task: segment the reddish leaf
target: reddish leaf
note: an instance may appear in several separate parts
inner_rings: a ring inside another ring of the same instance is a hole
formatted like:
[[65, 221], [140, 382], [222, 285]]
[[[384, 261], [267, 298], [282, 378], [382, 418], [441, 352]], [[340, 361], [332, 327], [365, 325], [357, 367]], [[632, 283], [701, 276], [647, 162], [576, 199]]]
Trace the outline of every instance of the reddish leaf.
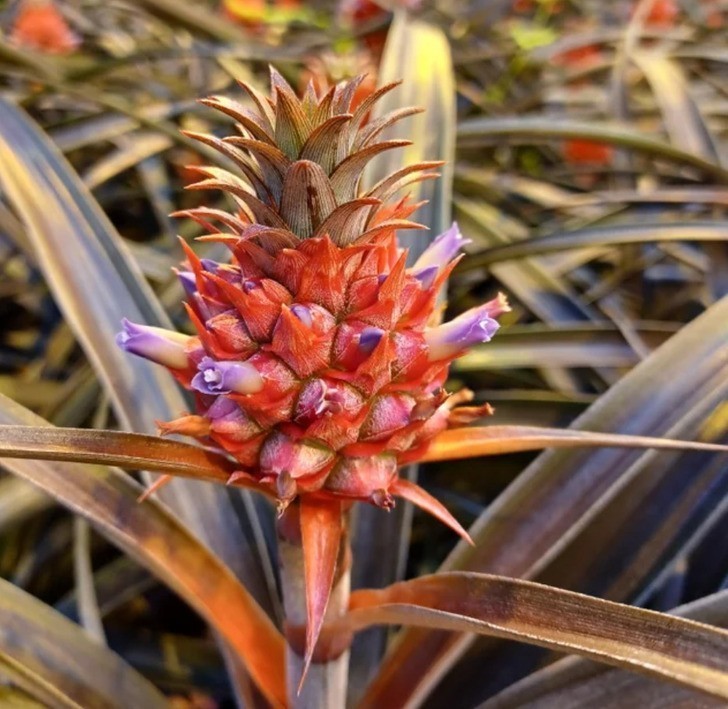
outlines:
[[592, 658], [604, 663], [663, 678], [728, 700], [728, 631], [705, 624], [525, 581], [490, 575], [457, 572], [436, 574], [393, 585], [381, 590], [363, 590], [352, 593], [349, 613], [342, 621], [347, 630], [360, 630], [376, 624], [410, 625], [503, 637]]
[[[629, 705], [646, 709], [662, 709], [666, 707], [725, 707], [725, 702], [710, 698], [691, 689], [666, 683], [653, 678], [602, 665], [580, 657], [570, 656], [543, 667], [511, 685], [483, 703], [479, 709], [516, 709], [527, 706], [531, 709], [562, 709], [566, 707], [586, 706], [604, 709], [622, 709], [625, 697], [629, 697]], [[728, 630], [728, 588], [672, 610], [672, 614], [723, 628]]]
[[466, 531], [442, 504], [418, 485], [403, 478], [398, 478], [390, 489], [392, 494], [405, 499], [424, 510], [435, 517], [453, 530], [469, 543], [473, 544], [472, 539]]
[[300, 520], [304, 560], [307, 614], [306, 651], [304, 667], [299, 686], [299, 691], [304, 681], [322, 626], [332, 588], [342, 534], [342, 512], [341, 503], [337, 501], [313, 501], [303, 496], [300, 505]]
[[452, 429], [446, 430], [436, 437], [421, 460], [425, 462], [501, 454], [550, 448], [595, 447], [618, 447], [699, 450], [722, 452], [728, 451], [728, 446], [714, 444], [649, 437], [584, 431], [578, 430], [506, 425]]
[[[118, 469], [100, 466], [83, 468], [69, 463], [17, 460], [2, 461], [5, 468], [43, 490], [65, 507], [89, 520], [100, 532], [159, 577], [183, 598], [221, 634], [247, 668], [261, 691], [274, 706], [285, 706], [284, 641], [270, 619], [227, 567], [172, 514], [153, 500], [141, 504], [137, 501], [142, 488]], [[57, 431], [29, 411], [0, 395], [0, 421], [32, 423], [36, 426], [1, 426], [0, 440], [9, 448], [5, 435], [33, 432], [40, 441], [40, 432], [46, 430], [65, 436], [63, 429]], [[194, 451], [188, 451], [192, 457], [188, 459], [194, 466]], [[173, 457], [163, 456], [169, 464]], [[85, 431], [92, 435], [99, 432]], [[119, 434], [122, 438], [131, 434]]]
[[[0, 457], [54, 460], [113, 465], [128, 469], [140, 469], [226, 484], [239, 467], [224, 456], [197, 446], [159, 437], [105, 430], [5, 425], [0, 425]], [[235, 476], [236, 486], [250, 487], [261, 493], [270, 494], [264, 487], [255, 485], [253, 479], [243, 476]], [[166, 482], [166, 477], [155, 482], [155, 487]]]

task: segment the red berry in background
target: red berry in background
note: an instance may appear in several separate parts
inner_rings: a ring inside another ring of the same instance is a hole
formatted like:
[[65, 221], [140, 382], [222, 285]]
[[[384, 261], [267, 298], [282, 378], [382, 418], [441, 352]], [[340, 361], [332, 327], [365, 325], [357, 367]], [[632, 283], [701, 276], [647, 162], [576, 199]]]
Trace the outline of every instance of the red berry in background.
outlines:
[[595, 44], [590, 44], [577, 47], [560, 53], [554, 56], [553, 61], [555, 64], [572, 68], [584, 69], [602, 62], [603, 56], [599, 46]]
[[604, 143], [581, 139], [572, 139], [564, 141], [563, 152], [565, 161], [571, 164], [580, 164], [605, 165], [610, 163], [613, 155], [613, 151], [611, 146]]
[[675, 0], [655, 0], [650, 9], [644, 21], [645, 25], [649, 26], [666, 28], [673, 27], [681, 10]]
[[377, 19], [383, 19], [387, 14], [385, 10], [376, 3], [369, 0], [343, 0], [339, 5], [339, 14], [342, 20], [352, 24], [365, 22]]
[[10, 35], [11, 42], [19, 46], [32, 50], [49, 54], [62, 55], [69, 54], [76, 50], [80, 42], [78, 38], [73, 32], [60, 12], [50, 0], [26, 0], [22, 4], [14, 22]]
[[283, 11], [287, 10], [292, 11], [301, 7], [301, 0], [275, 0], [271, 2], [264, 0], [222, 0], [219, 11], [223, 18], [227, 19], [245, 28], [254, 34], [262, 33], [266, 26], [269, 11], [274, 10]]
[[537, 6], [535, 0], [514, 0], [512, 6], [512, 11], [517, 14], [529, 14], [535, 10]]

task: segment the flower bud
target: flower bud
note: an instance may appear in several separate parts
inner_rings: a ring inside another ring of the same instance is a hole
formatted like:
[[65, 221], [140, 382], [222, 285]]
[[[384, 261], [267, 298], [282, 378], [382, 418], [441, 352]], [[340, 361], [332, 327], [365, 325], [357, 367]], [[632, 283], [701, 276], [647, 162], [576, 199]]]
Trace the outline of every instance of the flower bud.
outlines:
[[296, 408], [296, 421], [305, 425], [326, 414], [337, 414], [342, 411], [346, 403], [346, 396], [340, 387], [344, 385], [331, 386], [321, 379], [314, 379], [305, 386], [299, 398]]
[[313, 326], [313, 317], [310, 308], [304, 305], [300, 304], [293, 304], [290, 309], [297, 319], [301, 321], [305, 325], [310, 328], [314, 327]]
[[193, 388], [202, 393], [212, 395], [225, 394], [233, 392], [244, 394], [251, 394], [260, 391], [263, 386], [263, 379], [254, 366], [246, 362], [216, 361], [209, 357], [203, 357], [198, 366], [198, 372], [193, 378], [191, 383]]
[[176, 273], [178, 279], [187, 297], [192, 298], [197, 292], [197, 287], [195, 274], [191, 271], [185, 271], [177, 270]]
[[373, 441], [385, 439], [390, 436], [396, 431], [403, 428], [411, 422], [411, 413], [416, 403], [414, 398], [406, 394], [387, 394], [375, 398], [371, 411], [367, 420], [362, 428], [360, 440]]
[[489, 341], [498, 329], [500, 324], [493, 318], [511, 310], [504, 296], [500, 293], [497, 298], [483, 305], [469, 310], [449, 322], [426, 331], [425, 338], [428, 348], [428, 358], [431, 362], [455, 357], [473, 345]]
[[457, 254], [462, 246], [471, 242], [463, 237], [456, 223], [453, 223], [452, 227], [439, 235], [417, 260], [412, 269], [415, 274], [433, 266], [439, 268], [451, 261]]
[[366, 356], [370, 355], [379, 343], [385, 333], [381, 328], [375, 327], [367, 327], [360, 333], [358, 344], [358, 348], [361, 353]]
[[189, 364], [185, 346], [192, 338], [184, 334], [156, 327], [141, 325], [132, 322], [125, 318], [122, 321], [123, 330], [116, 335], [116, 343], [126, 351], [174, 369], [184, 369]]

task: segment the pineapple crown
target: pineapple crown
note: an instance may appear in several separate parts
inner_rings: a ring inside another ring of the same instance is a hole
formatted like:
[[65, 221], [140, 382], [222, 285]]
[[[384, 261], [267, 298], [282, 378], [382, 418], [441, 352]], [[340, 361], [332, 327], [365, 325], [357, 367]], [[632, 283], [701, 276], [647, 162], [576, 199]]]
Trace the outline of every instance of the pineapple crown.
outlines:
[[239, 83], [257, 110], [253, 111], [228, 97], [218, 96], [202, 99], [201, 103], [225, 113], [236, 121], [241, 135], [219, 139], [213, 135], [190, 132], [184, 134], [215, 149], [236, 165], [241, 177], [219, 167], [194, 167], [204, 178], [189, 188], [198, 190], [215, 189], [228, 193], [237, 205], [239, 217], [202, 208], [180, 212], [176, 216], [188, 216], [203, 223], [215, 219], [242, 234], [248, 226], [268, 249], [294, 248], [301, 240], [329, 236], [335, 245], [342, 247], [366, 243], [386, 231], [424, 227], [403, 217], [409, 210], [395, 210], [386, 206], [397, 192], [416, 182], [438, 177], [432, 170], [443, 163], [434, 161], [420, 162], [397, 170], [366, 191], [360, 189], [361, 176], [369, 161], [386, 151], [409, 145], [411, 140], [382, 140], [383, 131], [398, 121], [422, 110], [412, 107], [395, 110], [371, 122], [367, 120], [375, 103], [402, 82], [390, 83], [373, 92], [352, 110], [352, 101], [365, 75], [333, 87], [319, 97], [310, 81], [302, 98], [298, 98], [292, 88], [275, 69], [271, 68], [272, 98], [265, 97], [246, 82]]

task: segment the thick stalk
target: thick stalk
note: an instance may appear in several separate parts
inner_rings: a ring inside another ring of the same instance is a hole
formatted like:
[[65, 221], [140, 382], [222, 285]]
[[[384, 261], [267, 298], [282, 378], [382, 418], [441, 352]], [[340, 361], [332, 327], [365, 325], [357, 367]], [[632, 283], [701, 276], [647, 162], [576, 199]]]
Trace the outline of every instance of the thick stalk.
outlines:
[[301, 544], [297, 511], [292, 504], [278, 523], [278, 536], [282, 591], [284, 604], [287, 646], [286, 658], [287, 668], [287, 689], [290, 709], [341, 709], [346, 706], [350, 637], [336, 637], [327, 631], [328, 622], [344, 614], [348, 606], [350, 589], [350, 555], [348, 539], [348, 514], [346, 519], [332, 592], [327, 607], [325, 624], [314, 654], [314, 659], [299, 693], [299, 686], [304, 664], [303, 656], [306, 625], [306, 601], [303, 551]]

